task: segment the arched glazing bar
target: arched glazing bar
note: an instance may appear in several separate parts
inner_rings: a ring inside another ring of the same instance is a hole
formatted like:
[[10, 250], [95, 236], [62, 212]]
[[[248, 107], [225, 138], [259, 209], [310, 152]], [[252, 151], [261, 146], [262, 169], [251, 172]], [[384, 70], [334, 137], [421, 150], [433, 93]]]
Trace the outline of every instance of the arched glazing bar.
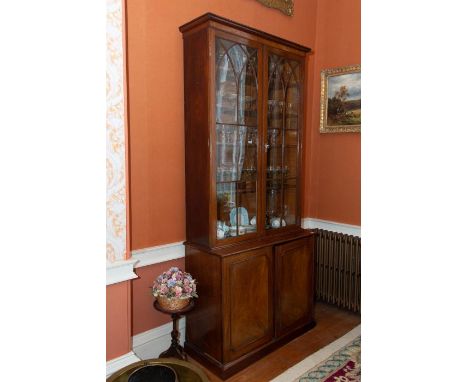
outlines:
[[258, 136], [257, 132], [258, 86], [258, 49], [237, 42], [216, 38], [216, 97], [217, 169], [217, 191], [218, 239], [222, 239], [243, 234], [243, 229], [257, 213], [257, 143]]
[[296, 223], [297, 190], [296, 177], [296, 172], [298, 165], [298, 142], [297, 121], [300, 97], [300, 66], [298, 62], [275, 54], [269, 54], [268, 95], [267, 135], [268, 139], [267, 168], [267, 179], [266, 198], [267, 202], [266, 217], [266, 229], [274, 229]]

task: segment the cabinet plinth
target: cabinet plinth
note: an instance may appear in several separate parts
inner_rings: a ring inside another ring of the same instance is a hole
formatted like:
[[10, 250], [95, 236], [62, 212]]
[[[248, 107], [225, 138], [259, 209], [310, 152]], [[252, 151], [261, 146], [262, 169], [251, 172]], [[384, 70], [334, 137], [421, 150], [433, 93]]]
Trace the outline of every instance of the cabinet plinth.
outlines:
[[[206, 14], [182, 26], [184, 49], [186, 202], [186, 268], [198, 281], [199, 298], [195, 308], [187, 317], [186, 352], [224, 378], [228, 377], [275, 348], [313, 327], [313, 234], [301, 228], [302, 137], [304, 125], [305, 58], [310, 49], [212, 14]], [[291, 276], [299, 271], [300, 295], [290, 286]]]

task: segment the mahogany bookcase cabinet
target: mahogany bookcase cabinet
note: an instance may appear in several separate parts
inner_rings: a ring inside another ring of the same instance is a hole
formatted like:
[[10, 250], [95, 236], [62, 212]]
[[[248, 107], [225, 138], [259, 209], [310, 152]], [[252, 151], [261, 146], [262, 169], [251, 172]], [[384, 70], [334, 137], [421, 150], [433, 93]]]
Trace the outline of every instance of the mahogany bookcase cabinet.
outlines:
[[311, 49], [209, 13], [179, 27], [183, 34], [184, 50], [186, 211], [186, 268], [198, 281], [199, 298], [193, 311], [187, 316], [185, 349], [188, 354], [225, 379], [276, 348], [313, 327], [314, 283], [313, 233], [301, 228], [301, 186], [302, 136], [304, 124], [304, 76], [306, 55]]

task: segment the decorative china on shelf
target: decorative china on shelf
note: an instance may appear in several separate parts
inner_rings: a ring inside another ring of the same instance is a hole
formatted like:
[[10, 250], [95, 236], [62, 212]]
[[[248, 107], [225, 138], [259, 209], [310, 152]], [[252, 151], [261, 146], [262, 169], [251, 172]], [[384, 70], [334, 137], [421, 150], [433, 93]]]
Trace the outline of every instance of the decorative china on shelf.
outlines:
[[243, 207], [238, 207], [240, 208], [232, 208], [230, 214], [230, 220], [231, 226], [236, 226], [237, 224], [237, 216], [238, 212], [236, 211], [239, 211], [239, 216], [240, 214], [239, 221], [240, 225], [249, 225], [249, 219], [247, 210]]
[[[279, 228], [280, 226], [280, 218], [272, 218], [271, 220], [270, 218], [270, 223], [271, 227], [275, 228]], [[281, 219], [282, 223], [281, 226], [285, 227], [286, 225], [286, 221], [283, 219]]]
[[[257, 230], [256, 223], [256, 218], [254, 215], [249, 222], [249, 215], [247, 209], [243, 207], [236, 208], [231, 208], [229, 216], [229, 225], [225, 222], [218, 220], [217, 223], [217, 239], [223, 239], [229, 237], [233, 237], [243, 235], [247, 233], [255, 232]], [[237, 215], [239, 211], [239, 222]]]
[[217, 231], [217, 238], [219, 239], [223, 239], [225, 236], [225, 232], [221, 229], [218, 228]]
[[253, 216], [251, 220], [250, 219], [250, 223], [252, 226], [256, 226], [256, 216]]
[[236, 236], [238, 232], [239, 235], [244, 235], [246, 232], [245, 227], [241, 226], [237, 227], [238, 226], [231, 226], [230, 228], [230, 232], [231, 236]]

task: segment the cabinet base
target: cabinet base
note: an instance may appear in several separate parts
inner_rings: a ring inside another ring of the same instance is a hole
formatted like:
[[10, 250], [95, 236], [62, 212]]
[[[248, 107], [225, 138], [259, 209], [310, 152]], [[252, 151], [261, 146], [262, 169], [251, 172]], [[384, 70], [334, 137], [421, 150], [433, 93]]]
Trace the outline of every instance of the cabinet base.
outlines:
[[185, 342], [184, 347], [187, 354], [212, 372], [220, 378], [224, 380], [230, 377], [266, 355], [315, 327], [316, 323], [315, 321], [311, 321], [310, 323], [280, 338], [276, 339], [261, 347], [253, 351], [248, 353], [234, 361], [224, 364], [213, 358], [188, 341]]

